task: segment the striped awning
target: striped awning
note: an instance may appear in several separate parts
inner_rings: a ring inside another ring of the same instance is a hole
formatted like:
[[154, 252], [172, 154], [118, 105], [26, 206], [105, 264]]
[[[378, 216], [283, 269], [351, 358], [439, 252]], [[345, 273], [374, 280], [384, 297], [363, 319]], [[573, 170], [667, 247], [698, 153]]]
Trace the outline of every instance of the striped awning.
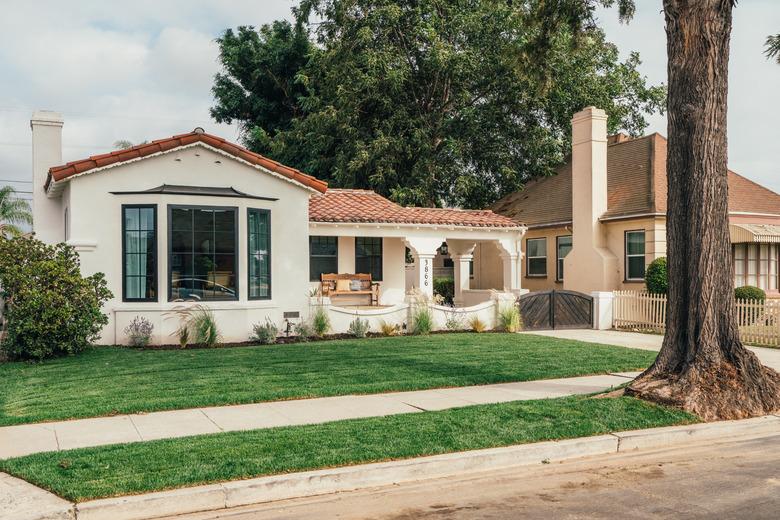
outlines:
[[770, 224], [730, 224], [730, 235], [732, 243], [780, 243], [780, 225]]

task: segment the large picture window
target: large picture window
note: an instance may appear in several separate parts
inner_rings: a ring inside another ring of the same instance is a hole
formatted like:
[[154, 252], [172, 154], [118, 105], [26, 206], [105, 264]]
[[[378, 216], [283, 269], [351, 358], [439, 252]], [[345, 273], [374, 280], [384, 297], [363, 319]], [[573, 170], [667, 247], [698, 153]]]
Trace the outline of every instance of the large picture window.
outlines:
[[122, 209], [123, 229], [123, 301], [158, 301], [157, 287], [156, 206], [142, 205], [123, 205]]
[[270, 219], [270, 212], [266, 210], [254, 209], [248, 209], [248, 299], [271, 299], [271, 276], [270, 253], [271, 242]]
[[383, 273], [382, 268], [382, 241], [381, 237], [356, 237], [355, 242], [355, 267], [356, 273], [370, 273], [372, 281], [381, 281]]
[[556, 239], [556, 281], [564, 281], [564, 259], [572, 249], [572, 236], [558, 236]]
[[625, 234], [625, 274], [626, 280], [633, 281], [640, 281], [645, 279], [645, 230], [627, 231]]
[[526, 254], [527, 258], [526, 265], [526, 275], [529, 277], [547, 277], [547, 253], [546, 249], [547, 242], [546, 238], [530, 238], [526, 240]]
[[237, 281], [237, 208], [169, 206], [169, 296], [170, 300], [183, 299], [208, 300], [234, 300], [238, 298]]
[[334, 236], [310, 236], [309, 241], [310, 267], [310, 281], [320, 281], [322, 274], [338, 273], [338, 237]]
[[760, 287], [766, 291], [777, 291], [779, 287], [778, 280], [778, 263], [780, 259], [780, 245], [774, 244], [741, 243], [733, 245], [733, 254], [735, 285], [737, 287], [748, 285]]

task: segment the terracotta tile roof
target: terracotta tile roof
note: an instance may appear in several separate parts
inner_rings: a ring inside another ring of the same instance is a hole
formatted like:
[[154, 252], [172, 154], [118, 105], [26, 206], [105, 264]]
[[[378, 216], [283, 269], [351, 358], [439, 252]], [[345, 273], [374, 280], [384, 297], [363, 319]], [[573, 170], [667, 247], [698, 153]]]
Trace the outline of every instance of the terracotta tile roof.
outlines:
[[91, 170], [140, 158], [198, 142], [206, 144], [243, 160], [281, 175], [322, 193], [327, 190], [327, 183], [290, 167], [281, 164], [224, 139], [204, 132], [200, 128], [192, 132], [154, 141], [129, 148], [70, 162], [64, 165], [50, 168], [46, 184], [46, 190], [52, 181], [58, 182], [68, 178]]
[[374, 223], [420, 224], [452, 226], [514, 228], [518, 226], [512, 219], [498, 215], [489, 210], [471, 210], [406, 207], [399, 205], [370, 190], [340, 189], [329, 189], [326, 193], [313, 195], [310, 199], [309, 208], [309, 220], [315, 222]]
[[[607, 156], [608, 210], [601, 218], [617, 217], [646, 213], [666, 213], [667, 191], [666, 162], [667, 139], [656, 133], [651, 135], [634, 139], [610, 139]], [[490, 209], [530, 226], [543, 226], [558, 223], [570, 223], [572, 219], [571, 197], [572, 193], [570, 160], [558, 168], [556, 175], [532, 181], [522, 190], [508, 195], [495, 203]], [[729, 170], [728, 174], [729, 194], [729, 211], [734, 212], [763, 213], [780, 215], [780, 195]]]

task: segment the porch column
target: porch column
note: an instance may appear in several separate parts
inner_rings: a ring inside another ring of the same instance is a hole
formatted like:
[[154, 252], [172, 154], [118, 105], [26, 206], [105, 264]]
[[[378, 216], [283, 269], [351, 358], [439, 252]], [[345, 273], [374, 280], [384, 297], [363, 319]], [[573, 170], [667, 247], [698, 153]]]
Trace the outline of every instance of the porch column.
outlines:
[[519, 253], [520, 248], [514, 240], [501, 239], [497, 241], [496, 244], [499, 250], [499, 255], [502, 261], [503, 281], [503, 290], [507, 292], [516, 291], [520, 289], [518, 262], [521, 255]]
[[454, 295], [453, 302], [456, 307], [461, 307], [465, 305], [463, 291], [470, 289], [470, 264], [473, 260], [473, 252], [476, 246], [476, 241], [456, 240], [447, 240], [447, 244], [453, 264], [454, 278]]
[[422, 293], [430, 299], [433, 297], [433, 260], [436, 255], [436, 251], [444, 240], [442, 238], [422, 237], [410, 237], [405, 239], [405, 243], [410, 249], [415, 259], [416, 267], [416, 280], [415, 287], [419, 289]]

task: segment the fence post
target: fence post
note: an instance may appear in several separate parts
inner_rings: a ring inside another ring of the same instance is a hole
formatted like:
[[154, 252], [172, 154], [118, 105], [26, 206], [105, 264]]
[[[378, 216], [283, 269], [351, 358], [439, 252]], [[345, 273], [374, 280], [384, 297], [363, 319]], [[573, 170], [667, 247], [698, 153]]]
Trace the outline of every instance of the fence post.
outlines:
[[613, 328], [614, 306], [614, 296], [613, 292], [599, 291], [595, 291], [591, 293], [593, 300], [593, 328], [596, 330], [607, 330]]

